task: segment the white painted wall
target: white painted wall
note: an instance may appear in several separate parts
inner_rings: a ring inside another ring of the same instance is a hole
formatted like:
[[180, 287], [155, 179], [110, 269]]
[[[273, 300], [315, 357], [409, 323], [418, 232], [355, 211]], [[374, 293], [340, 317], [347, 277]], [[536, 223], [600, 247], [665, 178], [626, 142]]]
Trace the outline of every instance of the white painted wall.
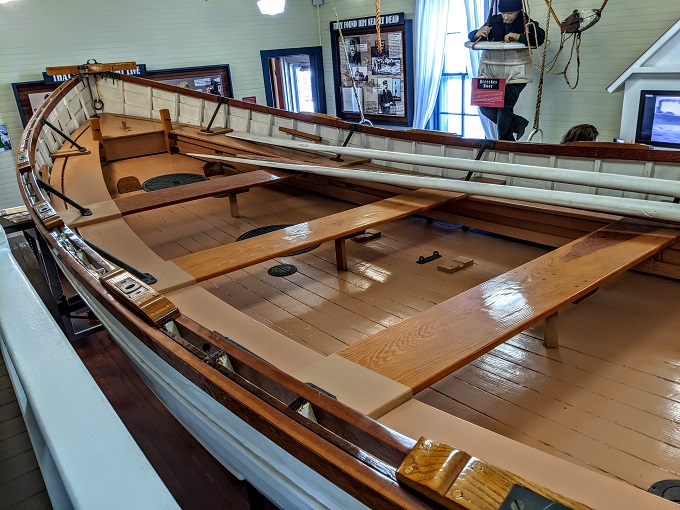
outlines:
[[[313, 46], [323, 43], [328, 113], [335, 113], [328, 23], [336, 18], [330, 0], [317, 9], [310, 0], [288, 0], [285, 13], [274, 17], [261, 16], [254, 0], [117, 0], [113, 2], [74, 0], [17, 0], [0, 5], [0, 124], [7, 124], [15, 147], [22, 130], [20, 119], [11, 87], [12, 82], [39, 80], [45, 66], [81, 63], [92, 57], [101, 62], [135, 60], [155, 69], [228, 63], [231, 67], [235, 98], [256, 94], [259, 104], [265, 102], [259, 50]], [[597, 125], [603, 141], [618, 136], [623, 94], [608, 94], [604, 89], [677, 20], [680, 6], [677, 0], [612, 0], [606, 8], [604, 19], [583, 35], [581, 83], [576, 91], [569, 91], [562, 77], [546, 77], [541, 120], [546, 142], [556, 142], [571, 125], [587, 121]], [[14, 174], [14, 151], [0, 153], [0, 208], [20, 205], [20, 200]], [[340, 19], [368, 16], [375, 11], [375, 0], [335, 0]], [[601, 0], [553, 0], [553, 6], [562, 20], [575, 8], [598, 8]], [[381, 9], [384, 13], [405, 12], [407, 18], [414, 19], [415, 0], [382, 0]], [[536, 82], [524, 90], [517, 111], [532, 119], [536, 92]], [[530, 0], [533, 17], [545, 26], [546, 7], [541, 0]]]

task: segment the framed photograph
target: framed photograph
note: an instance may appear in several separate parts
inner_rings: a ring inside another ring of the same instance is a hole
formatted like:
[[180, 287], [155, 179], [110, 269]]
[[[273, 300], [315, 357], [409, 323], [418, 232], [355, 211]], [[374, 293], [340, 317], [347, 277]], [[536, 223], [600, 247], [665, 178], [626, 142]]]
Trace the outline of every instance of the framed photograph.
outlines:
[[379, 45], [374, 18], [361, 18], [341, 21], [343, 34], [342, 41], [336, 22], [331, 22], [331, 35], [336, 101], [336, 116], [346, 120], [360, 120], [362, 110], [365, 117], [375, 123], [411, 125], [413, 114], [413, 70], [411, 42], [412, 38], [412, 20], [405, 20], [403, 13], [383, 16], [381, 23], [381, 39]]
[[[233, 91], [229, 64], [222, 65], [190, 67], [182, 68], [147, 71], [139, 76], [161, 82], [210, 93], [227, 97], [233, 97]], [[23, 125], [25, 126], [35, 111], [42, 103], [61, 83], [46, 84], [43, 80], [30, 82], [13, 83], [12, 86]]]
[[226, 97], [233, 97], [233, 90], [229, 65], [191, 67], [172, 69], [148, 71], [145, 77], [151, 79], [164, 83], [189, 89], [219, 95]]
[[5, 124], [0, 124], [0, 152], [12, 150], [12, 146], [7, 127]]

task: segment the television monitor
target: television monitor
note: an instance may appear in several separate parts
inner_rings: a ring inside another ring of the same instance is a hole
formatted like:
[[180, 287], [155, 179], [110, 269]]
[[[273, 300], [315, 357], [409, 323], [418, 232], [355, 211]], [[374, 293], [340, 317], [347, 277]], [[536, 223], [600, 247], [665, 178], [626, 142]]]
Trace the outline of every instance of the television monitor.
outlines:
[[680, 91], [642, 90], [640, 94], [640, 102], [635, 142], [662, 147], [666, 147], [680, 149]]

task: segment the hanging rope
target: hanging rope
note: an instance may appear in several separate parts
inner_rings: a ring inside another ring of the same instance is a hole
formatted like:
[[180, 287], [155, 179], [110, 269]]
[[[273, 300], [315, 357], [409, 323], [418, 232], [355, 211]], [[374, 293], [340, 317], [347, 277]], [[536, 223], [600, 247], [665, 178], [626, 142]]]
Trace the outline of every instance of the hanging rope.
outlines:
[[360, 115], [360, 120], [359, 124], [370, 123], [364, 116], [363, 107], [359, 98], [359, 94], [357, 88], [356, 83], [352, 74], [348, 51], [343, 34], [340, 21], [337, 12], [334, 0], [331, 0], [338, 27], [340, 42], [343, 49], [347, 65], [347, 71], [350, 78], [355, 99], [356, 100]]
[[382, 53], [382, 44], [380, 30], [380, 0], [375, 0], [376, 9], [375, 22], [376, 26], [377, 40], [377, 45], [376, 43], [378, 54]]
[[[540, 133], [542, 143], [543, 139], [543, 133], [540, 127], [540, 113], [542, 101], [542, 96], [544, 81], [547, 52], [547, 41], [549, 33], [552, 8], [551, 4], [553, 0], [549, 0], [549, 11], [547, 15], [545, 33], [545, 37], [541, 59], [540, 73], [534, 119], [532, 132], [528, 136], [527, 141], [531, 142], [536, 134]], [[536, 28], [533, 22], [531, 22], [527, 14], [525, 14], [525, 35], [529, 48], [529, 53], [533, 61], [533, 56], [531, 48], [530, 27], [538, 44], [538, 38]], [[525, 4], [528, 0], [523, 0]], [[528, 6], [524, 7], [528, 10]], [[527, 17], [529, 20], [527, 23]]]

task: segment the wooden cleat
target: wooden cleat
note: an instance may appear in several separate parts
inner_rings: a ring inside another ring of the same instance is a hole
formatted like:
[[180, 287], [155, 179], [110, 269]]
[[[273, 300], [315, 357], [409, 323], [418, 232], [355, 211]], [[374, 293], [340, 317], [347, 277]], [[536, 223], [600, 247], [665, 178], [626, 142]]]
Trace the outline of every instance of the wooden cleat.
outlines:
[[436, 267], [440, 271], [451, 274], [460, 270], [463, 269], [463, 265], [456, 263], [449, 263], [445, 264], [441, 264]]
[[376, 239], [381, 237], [381, 232], [373, 229], [368, 229], [363, 233], [358, 235], [351, 238], [354, 241], [358, 243], [364, 243], [371, 240]]
[[218, 128], [216, 129], [211, 129], [211, 131], [210, 132], [206, 132], [202, 130], [198, 131], [198, 134], [205, 136], [213, 136], [222, 134], [226, 134], [231, 132], [234, 130], [231, 128]]
[[473, 265], [474, 261], [473, 259], [461, 256], [453, 257], [453, 261], [457, 263], [462, 265], [463, 268], [468, 267]]
[[474, 261], [472, 259], [460, 256], [458, 256], [443, 264], [438, 265], [437, 268], [440, 271], [451, 274], [472, 265]]

